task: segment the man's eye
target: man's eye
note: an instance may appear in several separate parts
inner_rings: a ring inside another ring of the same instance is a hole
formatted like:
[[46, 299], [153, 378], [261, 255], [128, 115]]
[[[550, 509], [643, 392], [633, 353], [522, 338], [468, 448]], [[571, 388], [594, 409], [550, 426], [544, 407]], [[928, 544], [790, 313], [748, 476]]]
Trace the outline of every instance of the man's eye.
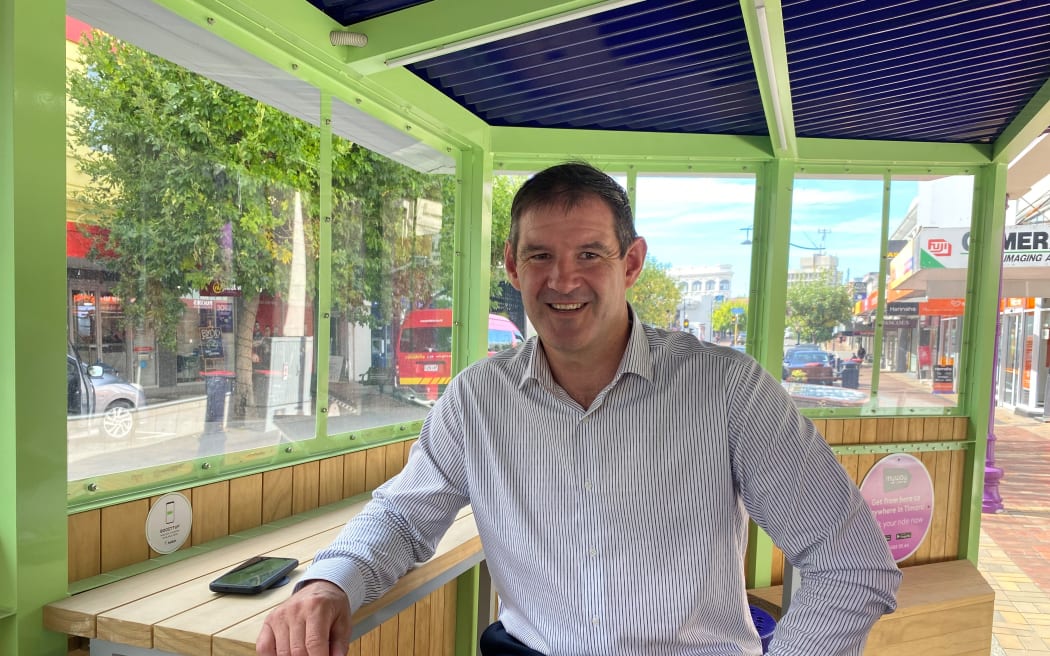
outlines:
[[599, 258], [601, 256], [597, 253], [591, 252], [583, 252], [580, 256], [581, 259], [587, 260], [591, 260]]
[[535, 261], [540, 261], [544, 260], [549, 259], [549, 254], [545, 253], [537, 253], [530, 256], [529, 259]]

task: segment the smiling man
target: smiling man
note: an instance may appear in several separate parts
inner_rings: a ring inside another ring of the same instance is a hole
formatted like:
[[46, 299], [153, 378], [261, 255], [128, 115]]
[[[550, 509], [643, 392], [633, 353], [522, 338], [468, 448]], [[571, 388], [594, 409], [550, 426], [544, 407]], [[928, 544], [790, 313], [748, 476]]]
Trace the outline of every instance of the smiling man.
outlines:
[[498, 621], [481, 636], [484, 656], [719, 656], [762, 653], [748, 609], [743, 570], [749, 517], [765, 529], [800, 574], [801, 583], [769, 646], [769, 654], [859, 654], [872, 623], [894, 608], [900, 573], [866, 504], [811, 422], [799, 414], [779, 383], [744, 353], [641, 325], [625, 297], [643, 267], [647, 245], [636, 233], [626, 193], [612, 178], [585, 163], [573, 162], [545, 169], [525, 183], [515, 198], [505, 260], [512, 284], [519, 290], [538, 337], [472, 365], [455, 378], [429, 414], [403, 472], [376, 490], [371, 502], [314, 561], [291, 598], [270, 614], [256, 644], [260, 654], [343, 655], [350, 637], [350, 612], [381, 595], [416, 562], [427, 559], [461, 507], [470, 503], [501, 604]]

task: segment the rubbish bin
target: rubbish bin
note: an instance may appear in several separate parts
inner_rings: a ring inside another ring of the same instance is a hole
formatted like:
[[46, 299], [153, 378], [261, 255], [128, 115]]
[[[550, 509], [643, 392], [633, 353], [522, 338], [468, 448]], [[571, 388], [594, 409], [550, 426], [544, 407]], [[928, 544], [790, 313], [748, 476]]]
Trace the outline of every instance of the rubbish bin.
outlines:
[[770, 614], [753, 605], [749, 607], [753, 622], [761, 640], [763, 654], [767, 653], [768, 649], [769, 643], [776, 627], [776, 621]]
[[226, 414], [227, 394], [232, 391], [234, 375], [228, 372], [209, 372], [204, 375], [206, 382], [206, 395], [205, 424], [204, 433], [223, 432]]
[[841, 387], [855, 389], [859, 388], [859, 363], [851, 361], [843, 363], [840, 375], [841, 383]]

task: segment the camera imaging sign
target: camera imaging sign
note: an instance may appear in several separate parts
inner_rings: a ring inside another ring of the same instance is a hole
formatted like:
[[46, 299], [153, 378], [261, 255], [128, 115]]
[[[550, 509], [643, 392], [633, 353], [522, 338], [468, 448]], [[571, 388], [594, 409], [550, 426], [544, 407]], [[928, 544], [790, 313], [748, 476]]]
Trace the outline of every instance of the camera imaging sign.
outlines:
[[934, 494], [932, 482], [928, 472], [921, 461], [908, 454], [893, 454], [882, 459], [869, 471], [860, 487], [861, 493], [881, 528], [895, 561], [900, 562], [915, 553], [929, 531], [932, 519]]

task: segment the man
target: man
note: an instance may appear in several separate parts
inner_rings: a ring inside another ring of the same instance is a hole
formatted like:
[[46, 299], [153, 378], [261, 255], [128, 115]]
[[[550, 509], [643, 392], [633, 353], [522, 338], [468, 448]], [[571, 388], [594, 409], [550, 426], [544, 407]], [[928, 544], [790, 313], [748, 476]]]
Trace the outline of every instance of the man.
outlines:
[[801, 575], [801, 584], [769, 647], [769, 654], [859, 654], [872, 623], [893, 609], [900, 576], [871, 513], [813, 425], [799, 414], [780, 385], [746, 354], [696, 340], [692, 335], [643, 327], [625, 298], [643, 268], [647, 246], [636, 234], [626, 193], [613, 179], [583, 163], [567, 163], [547, 169], [527, 181], [515, 197], [505, 257], [507, 271], [539, 336], [520, 347], [474, 364], [454, 379], [428, 416], [403, 472], [377, 490], [369, 505], [313, 563], [296, 593], [268, 617], [257, 643], [259, 653], [306, 653], [312, 656], [344, 655], [349, 637], [351, 611], [378, 597], [414, 563], [427, 558], [462, 506], [470, 502], [501, 603], [500, 618], [482, 637], [483, 654], [718, 656], [762, 652], [748, 611], [743, 571], [748, 515], [766, 530]]

